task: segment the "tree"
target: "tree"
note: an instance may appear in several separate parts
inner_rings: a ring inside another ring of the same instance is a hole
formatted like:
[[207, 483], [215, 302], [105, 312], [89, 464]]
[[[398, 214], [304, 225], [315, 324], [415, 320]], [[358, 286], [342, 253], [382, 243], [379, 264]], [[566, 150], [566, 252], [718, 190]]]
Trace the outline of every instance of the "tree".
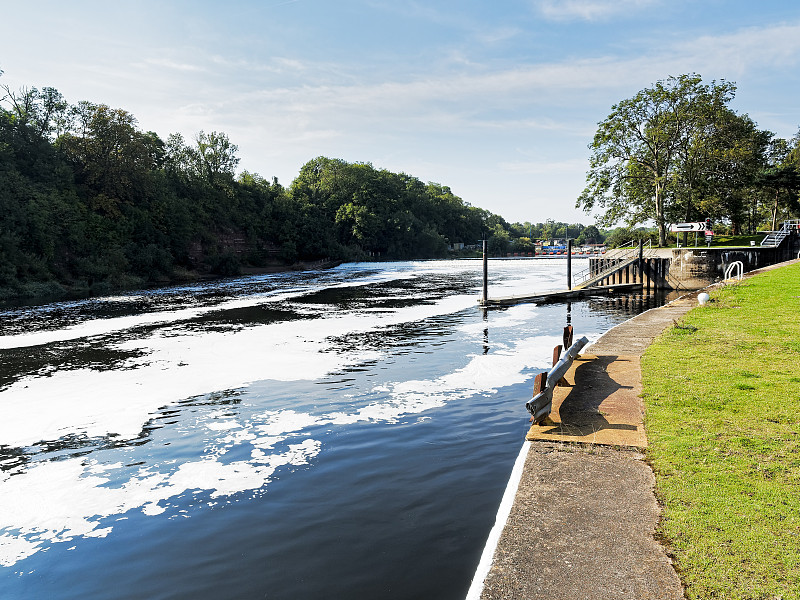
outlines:
[[488, 252], [493, 255], [505, 255], [508, 249], [510, 238], [508, 233], [500, 224], [496, 224], [491, 232], [491, 234], [487, 242]]
[[770, 220], [772, 231], [776, 231], [780, 201], [783, 196], [785, 203], [790, 210], [797, 211], [800, 206], [798, 202], [798, 195], [800, 191], [800, 172], [793, 164], [782, 164], [765, 170], [760, 176], [759, 182], [762, 187], [769, 189], [774, 193], [774, 201], [771, 209]]
[[579, 235], [576, 241], [580, 245], [601, 243], [603, 240], [603, 236], [595, 225], [591, 225], [584, 228]]
[[78, 181], [90, 188], [95, 207], [106, 214], [119, 214], [119, 203], [136, 203], [147, 197], [150, 174], [159, 166], [163, 158], [164, 144], [153, 132], [144, 133], [139, 130], [134, 116], [122, 109], [113, 109], [105, 105], [82, 102], [74, 108], [76, 126], [73, 132], [66, 133], [58, 139], [58, 146], [74, 167]]
[[733, 97], [735, 86], [727, 82], [703, 84], [698, 75], [682, 75], [662, 81], [613, 106], [610, 115], [601, 122], [590, 146], [592, 153], [587, 179], [587, 186], [575, 204], [588, 212], [596, 206], [606, 209], [598, 222], [602, 225], [611, 225], [623, 220], [632, 226], [653, 219], [658, 230], [660, 246], [666, 245], [667, 210], [678, 201], [677, 176], [683, 166], [684, 182], [694, 182], [692, 162], [696, 157], [692, 149], [703, 147], [697, 141], [715, 110], [725, 106]]
[[709, 136], [705, 141], [707, 159], [695, 184], [695, 207], [683, 220], [689, 221], [710, 218], [717, 222], [729, 222], [733, 234], [739, 234], [749, 220], [753, 232], [752, 219], [749, 218], [751, 199], [756, 197], [753, 189], [757, 176], [767, 163], [768, 151], [773, 133], [759, 129], [749, 116], [736, 114], [728, 109], [723, 109], [718, 113]]
[[800, 130], [791, 143], [783, 139], [778, 138], [774, 140], [771, 148], [769, 165], [760, 173], [757, 179], [758, 186], [768, 192], [769, 196], [764, 202], [765, 206], [769, 203], [771, 230], [775, 231], [777, 227], [778, 216], [782, 204], [788, 214], [800, 212]]
[[235, 175], [235, 169], [239, 162], [239, 158], [235, 156], [239, 147], [229, 141], [227, 134], [214, 131], [208, 134], [200, 131], [196, 138], [196, 148], [193, 156], [197, 172], [206, 178], [209, 183], [215, 183], [221, 178], [232, 180]]

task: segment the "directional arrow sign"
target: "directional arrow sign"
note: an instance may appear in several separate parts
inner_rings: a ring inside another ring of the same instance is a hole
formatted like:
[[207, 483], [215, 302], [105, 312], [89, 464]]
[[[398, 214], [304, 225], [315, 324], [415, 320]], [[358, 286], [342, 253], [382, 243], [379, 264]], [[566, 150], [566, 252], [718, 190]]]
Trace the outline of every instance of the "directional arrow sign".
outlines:
[[687, 223], [681, 223], [671, 224], [670, 229], [671, 232], [689, 232], [696, 231], [698, 232], [706, 230], [706, 222], [689, 222]]

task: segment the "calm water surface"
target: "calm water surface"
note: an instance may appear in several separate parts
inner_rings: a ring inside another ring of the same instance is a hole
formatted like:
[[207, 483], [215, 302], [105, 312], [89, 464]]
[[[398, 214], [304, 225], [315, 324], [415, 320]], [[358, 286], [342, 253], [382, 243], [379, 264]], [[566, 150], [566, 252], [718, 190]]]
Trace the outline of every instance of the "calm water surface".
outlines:
[[[529, 422], [525, 407], [535, 373], [545, 369], [567, 321], [581, 334], [595, 340], [602, 332], [659, 301], [635, 296], [539, 306], [528, 304], [483, 313], [475, 304], [481, 285], [480, 260], [343, 265], [330, 271], [276, 274], [0, 312], [0, 599], [436, 598], [464, 598]], [[564, 288], [564, 260], [491, 261], [490, 294], [499, 295]]]

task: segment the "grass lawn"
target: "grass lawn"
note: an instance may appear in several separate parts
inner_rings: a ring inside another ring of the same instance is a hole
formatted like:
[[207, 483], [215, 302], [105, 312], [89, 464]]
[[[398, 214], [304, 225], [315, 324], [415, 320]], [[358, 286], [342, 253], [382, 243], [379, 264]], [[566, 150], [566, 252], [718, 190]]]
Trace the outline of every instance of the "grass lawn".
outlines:
[[751, 247], [751, 242], [755, 242], [755, 246], [760, 246], [761, 241], [764, 239], [766, 234], [758, 234], [760, 235], [748, 236], [739, 236], [719, 235], [715, 235], [711, 244], [711, 247], [742, 247], [740, 246]]
[[647, 453], [656, 475], [656, 493], [665, 508], [660, 530], [685, 585], [689, 599], [800, 599], [800, 263], [770, 271], [711, 292], [712, 302], [689, 312], [679, 326], [668, 329], [647, 351], [642, 364], [646, 422], [650, 446]]

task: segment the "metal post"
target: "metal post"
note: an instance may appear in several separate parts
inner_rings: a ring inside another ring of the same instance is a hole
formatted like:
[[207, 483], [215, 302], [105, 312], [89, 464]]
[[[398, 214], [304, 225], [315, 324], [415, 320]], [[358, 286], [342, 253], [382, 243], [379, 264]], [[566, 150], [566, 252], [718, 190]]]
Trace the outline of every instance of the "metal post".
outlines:
[[638, 267], [640, 283], [644, 284], [643, 261], [643, 240], [639, 238], [638, 249]]
[[568, 290], [572, 290], [572, 277], [571, 266], [572, 244], [572, 240], [568, 238], [567, 243], [567, 278]]
[[485, 238], [482, 243], [483, 255], [483, 280], [482, 303], [485, 304], [488, 302], [488, 242]]

